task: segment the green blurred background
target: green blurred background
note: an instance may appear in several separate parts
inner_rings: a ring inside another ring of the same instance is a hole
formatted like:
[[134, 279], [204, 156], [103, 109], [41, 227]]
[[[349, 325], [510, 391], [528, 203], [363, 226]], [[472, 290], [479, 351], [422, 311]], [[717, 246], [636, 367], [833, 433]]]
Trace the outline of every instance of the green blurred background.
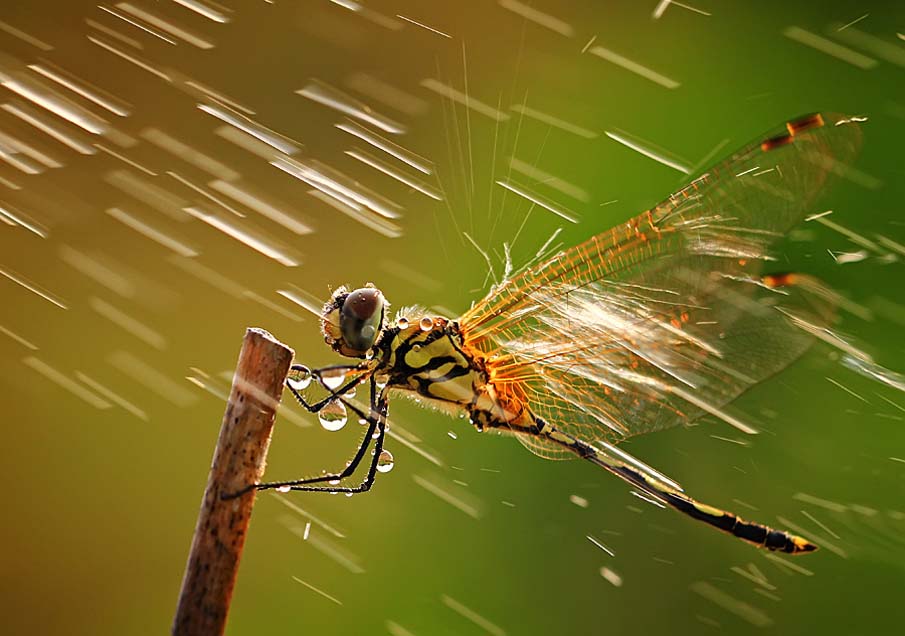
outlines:
[[[514, 263], [526, 262], [558, 227], [558, 240], [569, 246], [656, 203], [688, 178], [608, 139], [602, 132], [620, 130], [669, 150], [684, 165], [695, 166], [720, 146], [719, 156], [796, 114], [823, 109], [870, 116], [858, 168], [875, 182], [839, 181], [813, 212], [834, 209], [833, 220], [867, 237], [905, 243], [902, 209], [905, 198], [905, 9], [901, 2], [693, 2], [709, 16], [673, 4], [655, 19], [656, 2], [533, 2], [534, 9], [556, 17], [553, 29], [526, 20], [519, 2], [269, 2], [245, 0], [203, 4], [229, 18], [219, 23], [172, 1], [107, 6], [124, 17], [144, 10], [197, 35], [211, 47], [155, 37], [87, 1], [16, 2], [0, 5], [0, 74], [56, 86], [25, 66], [53, 64], [114, 96], [129, 114], [115, 115], [57, 85], [54, 89], [110, 123], [106, 134], [97, 137], [47, 113], [59, 128], [153, 170], [151, 177], [103, 150], [84, 156], [1, 110], [0, 130], [62, 164], [31, 175], [7, 161], [0, 165], [0, 205], [34, 228], [0, 224], [0, 268], [53, 296], [65, 309], [0, 277], [0, 392], [5, 414], [2, 472], [7, 499], [0, 534], [0, 611], [5, 634], [143, 634], [168, 632], [224, 403], [221, 399], [246, 326], [266, 327], [312, 366], [332, 362], [313, 315], [276, 292], [290, 288], [323, 300], [336, 285], [375, 282], [396, 306], [418, 303], [458, 314], [486, 292], [487, 265], [465, 233], [488, 253], [499, 276], [504, 242], [511, 243]], [[828, 549], [781, 566], [753, 548], [634, 498], [621, 483], [580, 462], [544, 462], [513, 441], [476, 433], [466, 424], [400, 399], [391, 405], [392, 430], [423, 453], [389, 439], [397, 465], [364, 497], [260, 495], [242, 564], [227, 633], [417, 634], [698, 633], [709, 631], [878, 634], [900, 631], [905, 612], [905, 395], [842, 368], [829, 348], [819, 344], [789, 369], [735, 403], [766, 432], [737, 445], [738, 433], [718, 421], [632, 440], [627, 449], [676, 479], [696, 498], [781, 527], [788, 520]], [[887, 367], [905, 371], [902, 267], [890, 242], [858, 262], [838, 265], [829, 253], [863, 249], [831, 230], [810, 223], [780, 248], [785, 265], [821, 275], [874, 317], [846, 316], [839, 326]], [[400, 238], [383, 237], [307, 194], [310, 188], [216, 133], [225, 124], [198, 109], [200, 83], [253, 110], [249, 118], [298, 143], [301, 155], [333, 166], [400, 205]], [[407, 128], [394, 141], [434, 162], [448, 206], [401, 185], [343, 153], [362, 144], [334, 126], [343, 116], [295, 93], [313, 78], [340, 89]], [[300, 259], [298, 267], [280, 265], [180, 211], [180, 205], [218, 206], [166, 172], [204, 187], [216, 176], [146, 140], [153, 127], [223, 163], [219, 171], [315, 230], [299, 235], [236, 203], [226, 218], [264, 233]], [[278, 419], [267, 477], [291, 478], [337, 467], [352, 453], [361, 429], [354, 423], [332, 434], [300, 412]], [[520, 179], [581, 219], [573, 225], [492, 185], [508, 174], [512, 156], [575, 186], [574, 198], [526, 176]], [[582, 50], [590, 39], [681, 84], [670, 90]], [[198, 256], [182, 258], [104, 212], [115, 207], [193, 248]], [[453, 104], [421, 85], [433, 77], [508, 115], [502, 122]], [[125, 169], [177, 199], [155, 207], [110, 184]], [[794, 26], [862, 55], [843, 61], [783, 35]], [[521, 104], [591, 132], [583, 136], [517, 114]], [[380, 103], [367, 82], [393, 86], [395, 105]], [[120, 58], [87, 36], [143, 61], [167, 79]], [[428, 492], [425, 482], [454, 495], [468, 513]], [[732, 597], [717, 604], [700, 591], [714, 589]], [[26, 101], [1, 87], [0, 104]], [[453, 37], [436, 34], [396, 16], [422, 22]], [[619, 577], [618, 586], [600, 574], [604, 566]], [[613, 557], [594, 546], [588, 535], [610, 547]], [[483, 625], [466, 618], [462, 606], [483, 618]]]

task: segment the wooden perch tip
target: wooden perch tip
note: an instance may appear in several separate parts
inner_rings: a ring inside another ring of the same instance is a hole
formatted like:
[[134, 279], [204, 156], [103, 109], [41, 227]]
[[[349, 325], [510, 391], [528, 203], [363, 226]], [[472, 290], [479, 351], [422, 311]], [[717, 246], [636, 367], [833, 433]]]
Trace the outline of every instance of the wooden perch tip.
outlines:
[[263, 329], [249, 328], [245, 334], [200, 510], [187, 563], [172, 631], [173, 636], [221, 635], [224, 631], [228, 611], [255, 498], [255, 491], [251, 490], [239, 497], [224, 500], [221, 496], [238, 492], [262, 479], [276, 411], [294, 352]]

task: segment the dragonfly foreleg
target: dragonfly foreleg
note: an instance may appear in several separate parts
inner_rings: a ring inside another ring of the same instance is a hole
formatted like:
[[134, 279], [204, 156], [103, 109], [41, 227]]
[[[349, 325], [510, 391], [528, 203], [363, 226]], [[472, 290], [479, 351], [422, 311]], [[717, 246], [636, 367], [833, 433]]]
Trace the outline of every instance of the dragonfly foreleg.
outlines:
[[337, 388], [331, 388], [323, 381], [323, 373], [330, 371], [364, 371], [363, 365], [334, 365], [310, 370], [306, 365], [294, 364], [290, 367], [290, 377], [293, 372], [304, 374], [310, 374], [325, 389], [329, 392], [328, 396], [314, 403], [309, 403], [298, 389], [291, 384], [292, 378], [287, 378], [286, 385], [300, 405], [310, 412], [315, 413], [319, 411], [326, 405], [360, 384], [367, 379], [367, 376], [354, 378], [344, 385]]

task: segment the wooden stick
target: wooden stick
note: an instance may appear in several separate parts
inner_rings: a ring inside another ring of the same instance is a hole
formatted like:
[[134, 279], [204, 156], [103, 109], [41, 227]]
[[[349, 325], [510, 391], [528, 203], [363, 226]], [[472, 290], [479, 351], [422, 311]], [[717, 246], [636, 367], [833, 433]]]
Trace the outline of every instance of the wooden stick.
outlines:
[[251, 328], [246, 331], [239, 357], [192, 542], [172, 629], [173, 636], [206, 636], [223, 634], [256, 493], [252, 490], [237, 498], [223, 500], [220, 495], [237, 492], [262, 479], [276, 411], [294, 352], [263, 330]]

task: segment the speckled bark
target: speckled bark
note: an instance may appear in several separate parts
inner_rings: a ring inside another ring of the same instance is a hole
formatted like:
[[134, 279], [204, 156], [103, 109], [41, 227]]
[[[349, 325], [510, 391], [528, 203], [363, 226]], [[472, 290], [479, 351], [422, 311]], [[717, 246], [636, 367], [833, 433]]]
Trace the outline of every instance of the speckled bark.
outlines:
[[275, 414], [294, 352], [261, 329], [248, 329], [245, 335], [203, 498], [187, 564], [172, 630], [174, 636], [220, 635], [224, 632], [228, 611], [255, 498], [254, 489], [235, 499], [223, 500], [221, 494], [238, 492], [249, 485], [260, 481], [263, 475]]

